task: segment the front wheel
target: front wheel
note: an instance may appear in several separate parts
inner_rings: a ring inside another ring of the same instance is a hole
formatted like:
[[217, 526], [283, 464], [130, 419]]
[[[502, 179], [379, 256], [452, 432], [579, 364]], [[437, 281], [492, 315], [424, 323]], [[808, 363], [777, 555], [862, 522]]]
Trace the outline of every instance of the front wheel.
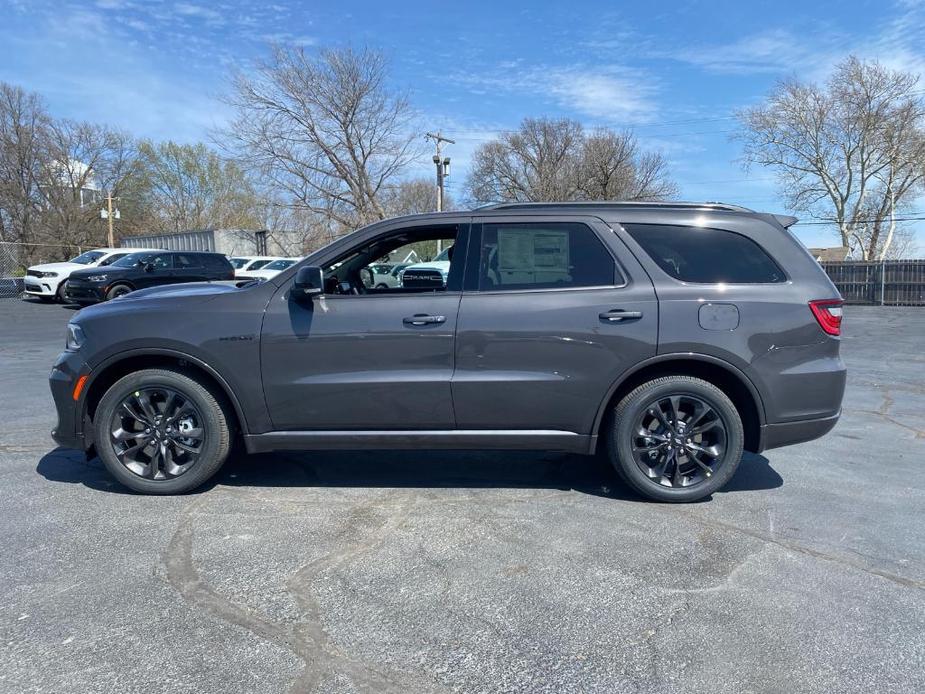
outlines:
[[125, 295], [131, 292], [132, 288], [127, 285], [123, 284], [117, 284], [110, 288], [106, 294], [106, 300], [111, 300], [118, 297]]
[[168, 369], [147, 369], [129, 374], [112, 385], [102, 397], [94, 417], [96, 447], [103, 464], [119, 482], [135, 491], [151, 494], [175, 494], [198, 488], [217, 472], [228, 456], [231, 440], [228, 415], [215, 395], [207, 388], [186, 374]]
[[744, 432], [740, 416], [734, 404], [722, 390], [704, 380], [686, 376], [669, 376], [652, 380], [639, 386], [624, 397], [614, 410], [608, 444], [609, 457], [623, 480], [639, 493], [654, 500], [669, 502], [687, 502], [699, 500], [721, 489], [734, 476], [743, 452]]

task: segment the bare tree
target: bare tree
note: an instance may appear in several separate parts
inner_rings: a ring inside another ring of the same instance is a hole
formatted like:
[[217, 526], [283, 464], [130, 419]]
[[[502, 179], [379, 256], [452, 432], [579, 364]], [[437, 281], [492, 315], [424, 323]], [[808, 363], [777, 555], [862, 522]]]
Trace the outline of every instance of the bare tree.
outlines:
[[410, 125], [411, 109], [404, 95], [391, 91], [386, 84], [386, 63], [382, 55], [369, 49], [358, 51], [348, 48], [323, 50], [315, 56], [300, 48], [276, 46], [269, 60], [259, 64], [254, 75], [237, 74], [228, 101], [237, 113], [230, 128], [224, 134], [224, 142], [246, 162], [257, 169], [294, 206], [324, 216], [346, 230], [386, 216], [382, 195], [418, 155]]
[[260, 201], [253, 185], [245, 173], [235, 162], [225, 159], [203, 144], [183, 145], [168, 141], [155, 144], [145, 141], [139, 145], [139, 162], [135, 195], [144, 197], [151, 226], [159, 231], [178, 231], [192, 229], [233, 228], [252, 228], [260, 226]]
[[498, 139], [480, 146], [475, 152], [467, 181], [468, 194], [475, 202], [521, 201], [556, 201], [574, 199], [579, 193], [576, 154], [583, 140], [583, 129], [578, 122], [568, 119], [525, 118], [517, 131], [504, 133]]
[[110, 191], [117, 196], [125, 178], [131, 174], [136, 164], [134, 140], [125, 133], [99, 125], [62, 119], [52, 121], [49, 126], [43, 152], [40, 180], [43, 234], [50, 240], [70, 245], [90, 245], [103, 242], [105, 235], [105, 226], [100, 217], [103, 196]]
[[[437, 202], [436, 185], [434, 180], [427, 178], [416, 178], [401, 181], [389, 187], [383, 197], [383, 206], [389, 216], [421, 214], [435, 211]], [[456, 207], [448, 193], [444, 192], [444, 210], [452, 210]]]
[[579, 123], [570, 119], [526, 118], [516, 132], [502, 134], [500, 138], [483, 145], [476, 150], [467, 183], [467, 193], [475, 202], [593, 200], [620, 199], [662, 199], [675, 194], [676, 188], [668, 177], [666, 162], [660, 154], [640, 153], [637, 141], [631, 133], [619, 133], [606, 129], [599, 129], [587, 134]]
[[50, 120], [44, 104], [37, 94], [27, 92], [16, 86], [0, 82], [0, 241], [33, 242], [36, 231], [36, 217], [41, 210], [41, 197], [39, 185], [44, 145]]
[[593, 200], [657, 200], [671, 198], [678, 194], [678, 188], [668, 176], [666, 159], [659, 153], [653, 152], [640, 153], [637, 139], [629, 132], [620, 133], [605, 129], [599, 129], [585, 138], [582, 144], [579, 184], [582, 199]]
[[762, 105], [739, 112], [745, 164], [767, 166], [776, 171], [780, 188], [792, 207], [833, 223], [840, 235], [842, 244], [863, 259], [884, 257], [896, 237], [898, 213], [908, 207], [925, 181], [925, 102], [916, 89], [918, 78], [913, 74], [890, 70], [874, 62], [863, 62], [851, 56], [837, 66], [825, 85], [808, 84], [792, 79], [779, 83]]

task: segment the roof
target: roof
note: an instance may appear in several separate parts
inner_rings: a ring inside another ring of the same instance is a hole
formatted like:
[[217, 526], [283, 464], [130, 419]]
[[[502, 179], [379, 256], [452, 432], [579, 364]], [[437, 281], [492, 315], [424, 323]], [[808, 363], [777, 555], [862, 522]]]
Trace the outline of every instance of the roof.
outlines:
[[819, 262], [845, 261], [849, 253], [849, 247], [840, 246], [838, 247], [808, 248], [810, 254]]

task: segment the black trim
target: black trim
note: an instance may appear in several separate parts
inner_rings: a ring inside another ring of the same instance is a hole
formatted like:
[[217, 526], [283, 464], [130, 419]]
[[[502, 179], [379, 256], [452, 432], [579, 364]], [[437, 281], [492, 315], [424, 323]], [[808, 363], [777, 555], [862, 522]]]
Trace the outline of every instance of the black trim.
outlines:
[[278, 450], [349, 450], [370, 448], [399, 450], [422, 448], [449, 450], [497, 450], [501, 449], [540, 450], [555, 450], [586, 454], [594, 451], [593, 437], [568, 431], [528, 430], [436, 430], [414, 431], [278, 431], [243, 436], [248, 454]]
[[770, 449], [806, 442], [822, 437], [833, 429], [840, 417], [841, 411], [835, 415], [821, 418], [782, 423], [766, 424], [761, 427], [759, 448], [758, 453]]

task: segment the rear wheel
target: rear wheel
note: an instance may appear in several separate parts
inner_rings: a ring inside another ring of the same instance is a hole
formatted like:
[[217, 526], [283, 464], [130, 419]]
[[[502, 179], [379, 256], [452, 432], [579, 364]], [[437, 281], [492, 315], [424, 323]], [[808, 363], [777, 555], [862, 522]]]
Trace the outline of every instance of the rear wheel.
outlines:
[[120, 296], [122, 296], [131, 292], [132, 288], [127, 285], [123, 284], [116, 284], [108, 290], [106, 296], [106, 300], [111, 300]]
[[101, 399], [94, 418], [96, 448], [106, 468], [119, 482], [136, 491], [151, 494], [173, 494], [186, 492], [199, 487], [215, 474], [227, 458], [231, 444], [229, 417], [216, 395], [194, 379], [180, 372], [163, 369], [150, 369], [129, 374], [113, 384]]
[[609, 457], [620, 475], [633, 489], [654, 500], [670, 502], [686, 502], [699, 500], [721, 489], [735, 473], [743, 453], [744, 433], [740, 416], [733, 403], [723, 391], [706, 381], [688, 376], [670, 376], [655, 379], [638, 387], [624, 397], [614, 410], [608, 444]]

